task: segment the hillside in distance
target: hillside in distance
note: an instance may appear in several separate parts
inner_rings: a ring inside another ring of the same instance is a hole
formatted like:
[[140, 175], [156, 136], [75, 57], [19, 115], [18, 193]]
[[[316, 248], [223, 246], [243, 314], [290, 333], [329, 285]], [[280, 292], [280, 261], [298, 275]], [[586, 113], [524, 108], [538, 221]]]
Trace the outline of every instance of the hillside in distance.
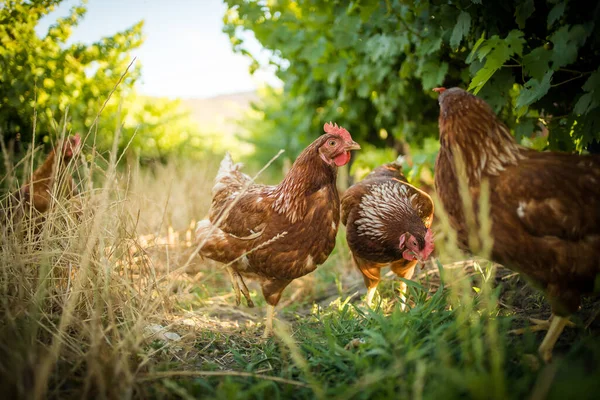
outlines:
[[250, 108], [250, 103], [258, 101], [258, 96], [256, 92], [250, 91], [216, 96], [208, 98], [197, 98], [181, 99], [182, 106], [190, 110], [191, 116], [198, 123], [199, 127], [202, 132], [213, 132], [222, 134], [226, 136], [232, 136], [241, 129], [235, 122], [243, 117]]

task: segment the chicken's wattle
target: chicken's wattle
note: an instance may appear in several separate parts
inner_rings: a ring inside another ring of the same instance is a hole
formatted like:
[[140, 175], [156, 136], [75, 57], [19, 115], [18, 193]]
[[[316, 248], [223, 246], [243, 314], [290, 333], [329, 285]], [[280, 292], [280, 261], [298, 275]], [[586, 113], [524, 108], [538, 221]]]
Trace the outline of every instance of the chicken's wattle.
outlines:
[[351, 156], [350, 152], [345, 152], [334, 158], [334, 163], [335, 161], [336, 166], [340, 167], [347, 164], [350, 160]]
[[411, 250], [405, 250], [402, 254], [403, 258], [406, 260], [411, 261], [416, 259], [414, 252]]

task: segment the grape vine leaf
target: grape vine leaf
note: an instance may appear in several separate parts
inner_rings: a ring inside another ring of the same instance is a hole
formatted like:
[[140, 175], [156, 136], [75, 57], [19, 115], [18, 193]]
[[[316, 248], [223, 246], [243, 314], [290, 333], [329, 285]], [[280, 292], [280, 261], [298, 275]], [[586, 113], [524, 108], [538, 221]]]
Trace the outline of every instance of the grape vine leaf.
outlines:
[[527, 112], [528, 106], [541, 98], [547, 93], [551, 86], [551, 79], [554, 71], [548, 71], [541, 81], [537, 79], [533, 78], [526, 82], [517, 99], [515, 107], [517, 110], [517, 116], [521, 117]]
[[485, 32], [483, 32], [480, 38], [477, 40], [472, 49], [471, 52], [465, 61], [469, 64], [471, 64], [475, 58], [476, 54], [477, 56], [477, 51], [481, 45], [486, 39], [485, 38]]
[[423, 64], [422, 70], [421, 77], [423, 88], [424, 90], [428, 91], [442, 84], [446, 75], [448, 71], [449, 64], [446, 62], [439, 63], [439, 61], [428, 61]]
[[547, 28], [551, 28], [554, 23], [564, 14], [565, 10], [566, 2], [563, 1], [555, 5], [551, 10], [548, 15], [547, 20]]
[[496, 35], [485, 41], [478, 49], [477, 57], [481, 60], [485, 58], [486, 62], [483, 68], [481, 68], [473, 78], [468, 89], [470, 90], [474, 89], [473, 93], [477, 94], [485, 84], [498, 69], [515, 54], [521, 56], [523, 49], [523, 45], [525, 41], [523, 38], [523, 32], [518, 30], [512, 30], [505, 39], [501, 39]]
[[532, 15], [535, 10], [534, 0], [526, 0], [521, 2], [520, 2], [515, 11], [515, 15], [516, 21], [520, 29], [524, 29], [525, 27], [526, 20]]
[[552, 55], [551, 51], [547, 50], [542, 46], [536, 48], [528, 54], [523, 57], [522, 62], [525, 74], [539, 80], [542, 79], [545, 74], [550, 68], [549, 66]]
[[589, 77], [585, 83], [582, 88], [586, 93], [580, 97], [574, 107], [575, 114], [583, 115], [587, 113], [600, 105], [600, 67]]
[[422, 40], [416, 50], [416, 54], [420, 56], [424, 56], [429, 55], [436, 52], [440, 49], [442, 44], [442, 40], [441, 36], [437, 37], [427, 37]]
[[365, 50], [370, 57], [371, 61], [376, 62], [382, 59], [387, 59], [395, 57], [403, 48], [397, 39], [391, 36], [384, 34], [378, 34], [368, 39], [365, 46]]
[[470, 14], [462, 10], [458, 17], [457, 22], [453, 29], [450, 40], [450, 44], [453, 49], [457, 49], [460, 44], [462, 40], [468, 33], [470, 29], [471, 23], [471, 18]]
[[515, 128], [515, 138], [517, 142], [521, 142], [523, 138], [529, 138], [534, 131], [535, 127], [534, 120], [531, 118], [525, 118], [527, 119], [522, 119], [519, 123]]
[[512, 87], [515, 81], [512, 71], [507, 67], [496, 72], [481, 90], [478, 94], [480, 98], [484, 99], [497, 114], [501, 112], [502, 108], [511, 104], [510, 90]]
[[579, 47], [583, 45], [592, 30], [581, 25], [575, 25], [570, 28], [568, 24], [559, 29], [551, 36], [551, 40], [554, 45], [552, 55], [553, 69], [555, 70], [572, 63], [576, 61]]

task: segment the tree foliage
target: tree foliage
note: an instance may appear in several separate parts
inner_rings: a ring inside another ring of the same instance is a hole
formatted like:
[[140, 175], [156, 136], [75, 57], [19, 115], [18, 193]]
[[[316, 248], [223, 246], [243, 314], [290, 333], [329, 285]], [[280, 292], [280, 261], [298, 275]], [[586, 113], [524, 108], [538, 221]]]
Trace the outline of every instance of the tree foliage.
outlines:
[[141, 73], [140, 62], [133, 64], [127, 74], [123, 75], [132, 61], [131, 52], [143, 43], [142, 21], [127, 29], [88, 45], [79, 43], [67, 44], [72, 32], [83, 19], [86, 13], [85, 2], [71, 9], [69, 16], [57, 19], [43, 37], [37, 36], [36, 27], [41, 18], [51, 12], [63, 0], [9, 0], [0, 10], [0, 132], [8, 144], [17, 144], [15, 150], [21, 150], [31, 142], [34, 126], [38, 142], [52, 142], [66, 126], [66, 131], [79, 132], [84, 136], [90, 131], [88, 142], [101, 152], [111, 149], [114, 135], [117, 130], [121, 133], [119, 144], [120, 153], [127, 149], [130, 154], [144, 162], [164, 161], [169, 157], [196, 157], [211, 151], [221, 151], [223, 146], [216, 135], [200, 135], [199, 129], [179, 101], [141, 96], [136, 94], [134, 86]]
[[[14, 139], [29, 143], [33, 134], [34, 110], [36, 115], [36, 133], [43, 137], [59, 132], [60, 121], [64, 121], [68, 109], [69, 127], [76, 131], [89, 129], [104, 102], [131, 61], [130, 52], [142, 44], [142, 26], [141, 22], [122, 32], [103, 38], [89, 46], [78, 43], [66, 45], [73, 30], [85, 16], [86, 8], [82, 5], [72, 8], [69, 16], [59, 19], [50, 27], [44, 37], [37, 36], [35, 28], [41, 18], [53, 10], [60, 0], [35, 0], [27, 2], [20, 0], [9, 0], [0, 11], [0, 90], [0, 129], [7, 140]], [[140, 72], [139, 65], [131, 70], [119, 87], [119, 91], [131, 89]]]
[[[271, 137], [285, 128], [287, 136], [311, 139], [320, 133], [323, 122], [333, 120], [346, 127], [359, 140], [379, 146], [397, 146], [396, 141], [406, 141], [420, 147], [426, 137], [437, 137], [438, 106], [433, 88], [439, 86], [468, 88], [489, 102], [523, 143], [542, 148], [581, 151], [593, 138], [600, 139], [600, 34], [598, 25], [600, 5], [581, 1], [525, 1], [487, 2], [464, 0], [448, 2], [432, 0], [415, 1], [397, 0], [372, 1], [310, 0], [226, 0], [225, 31], [230, 35], [234, 50], [254, 58], [253, 70], [261, 67], [258, 57], [246, 49], [244, 39], [250, 31], [271, 54], [268, 63], [276, 66], [278, 75], [285, 84], [277, 102], [272, 101], [265, 109], [260, 135]], [[380, 133], [383, 129], [391, 134], [385, 138]]]

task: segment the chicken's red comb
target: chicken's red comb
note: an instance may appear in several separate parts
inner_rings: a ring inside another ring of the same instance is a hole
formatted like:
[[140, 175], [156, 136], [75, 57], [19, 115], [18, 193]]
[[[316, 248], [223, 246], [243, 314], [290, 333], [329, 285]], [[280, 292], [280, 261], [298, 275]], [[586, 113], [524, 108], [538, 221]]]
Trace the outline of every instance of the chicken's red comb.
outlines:
[[344, 140], [349, 141], [347, 140], [352, 140], [350, 133], [345, 129], [342, 127], [340, 127], [336, 124], [332, 124], [331, 122], [329, 123], [325, 123], [324, 128], [325, 133], [334, 134], [341, 136]]
[[81, 137], [79, 133], [76, 134], [68, 137], [65, 141], [63, 146], [66, 148], [67, 146], [71, 146], [72, 148], [76, 148], [80, 146], [81, 142]]
[[446, 88], [442, 87], [437, 87], [439, 88], [433, 88], [432, 90], [440, 94], [442, 94], [445, 90], [446, 92]]
[[433, 231], [429, 228], [428, 227], [424, 240], [425, 238], [425, 245], [423, 251], [425, 255], [424, 259], [429, 257], [429, 256], [433, 251], [435, 247], [434, 240], [434, 236]]

